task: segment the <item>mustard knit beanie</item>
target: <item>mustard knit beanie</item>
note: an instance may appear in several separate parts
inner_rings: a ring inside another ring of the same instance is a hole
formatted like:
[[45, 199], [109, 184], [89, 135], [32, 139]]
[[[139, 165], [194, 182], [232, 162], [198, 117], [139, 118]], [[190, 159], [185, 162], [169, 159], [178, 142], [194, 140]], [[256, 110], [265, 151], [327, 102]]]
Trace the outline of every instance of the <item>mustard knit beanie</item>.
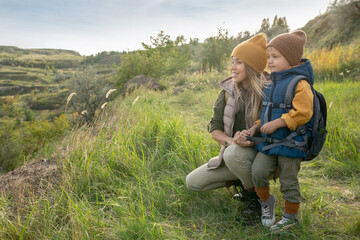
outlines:
[[238, 57], [253, 69], [260, 74], [262, 74], [265, 68], [267, 61], [266, 44], [267, 42], [265, 33], [261, 33], [253, 37], [242, 43], [241, 43], [234, 48], [232, 52], [231, 57]]
[[295, 30], [294, 32], [281, 34], [272, 39], [269, 43], [267, 47], [273, 47], [275, 48], [284, 56], [291, 66], [294, 66], [299, 64], [301, 60], [304, 51], [304, 47], [306, 42], [306, 33], [300, 30]]

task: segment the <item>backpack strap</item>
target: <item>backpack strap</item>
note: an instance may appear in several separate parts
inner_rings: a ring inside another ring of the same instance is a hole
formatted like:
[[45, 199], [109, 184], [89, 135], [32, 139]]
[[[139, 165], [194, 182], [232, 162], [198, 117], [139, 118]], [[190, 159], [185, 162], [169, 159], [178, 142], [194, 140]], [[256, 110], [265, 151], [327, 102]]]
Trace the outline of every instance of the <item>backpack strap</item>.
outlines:
[[277, 108], [292, 109], [292, 104], [279, 103], [269, 102], [267, 101], [263, 101], [263, 106], [268, 106], [273, 108]]
[[[270, 149], [281, 145], [290, 147], [297, 148], [303, 151], [307, 150], [302, 146], [307, 145], [308, 139], [307, 135], [305, 134], [306, 130], [304, 125], [298, 127], [296, 131], [292, 133], [284, 139], [280, 140], [269, 137], [261, 138], [263, 137], [253, 137], [247, 136], [246, 139], [250, 141], [259, 142], [264, 142], [270, 144], [262, 148], [263, 152]], [[297, 141], [293, 139], [295, 137], [299, 135], [303, 135], [304, 141]]]
[[309, 84], [312, 90], [313, 90], [312, 84], [311, 83], [309, 79], [303, 75], [298, 75], [292, 79], [288, 85], [286, 91], [284, 99], [286, 105], [291, 105], [291, 109], [292, 107], [292, 101], [295, 95], [295, 91], [297, 84], [300, 80], [306, 80]]

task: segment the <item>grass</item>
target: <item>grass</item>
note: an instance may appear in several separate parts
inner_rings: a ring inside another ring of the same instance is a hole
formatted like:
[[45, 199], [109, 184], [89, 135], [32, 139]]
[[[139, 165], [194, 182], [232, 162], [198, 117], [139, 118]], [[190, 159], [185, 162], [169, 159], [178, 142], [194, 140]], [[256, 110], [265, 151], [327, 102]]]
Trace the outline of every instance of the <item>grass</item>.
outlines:
[[351, 178], [354, 176], [358, 176], [360, 172], [360, 129], [357, 118], [360, 114], [360, 106], [357, 104], [360, 100], [360, 82], [346, 81], [341, 83], [329, 82], [316, 84], [315, 86], [320, 92], [324, 93], [328, 106], [328, 130], [329, 134], [327, 139], [326, 146], [322, 155], [326, 160], [324, 167], [327, 175], [334, 178], [344, 177]]
[[310, 59], [317, 79], [325, 81], [330, 81], [334, 79], [339, 79], [341, 82], [345, 78], [353, 77], [355, 80], [358, 75], [360, 71], [359, 67], [360, 49], [360, 39], [355, 39], [352, 44], [346, 45], [338, 44], [330, 48], [326, 47], [319, 49], [306, 49], [305, 53], [305, 57]]
[[[220, 189], [208, 192], [198, 193], [190, 192], [185, 185], [185, 178], [188, 173], [218, 153], [219, 147], [207, 132], [206, 127], [212, 113], [211, 107], [219, 90], [215, 83], [215, 79], [221, 80], [221, 74], [211, 74], [200, 76], [187, 76], [188, 81], [182, 82], [183, 92], [174, 95], [171, 87], [163, 93], [139, 90], [124, 98], [108, 104], [96, 124], [89, 128], [76, 129], [59, 143], [54, 143], [41, 152], [39, 156], [57, 154], [55, 158], [62, 167], [62, 181], [47, 194], [30, 198], [20, 207], [16, 208], [16, 200], [10, 196], [0, 198], [0, 239], [224, 239], [355, 239], [360, 237], [360, 191], [358, 180], [360, 175], [359, 156], [359, 128], [357, 119], [359, 115], [359, 82], [347, 81], [342, 83], [326, 82], [316, 84], [315, 88], [324, 94], [329, 105], [328, 140], [320, 156], [311, 162], [303, 163], [300, 178], [302, 190], [302, 203], [300, 213], [300, 224], [290, 231], [281, 234], [273, 235], [259, 225], [244, 227], [234, 221], [243, 205], [232, 198], [232, 189]], [[276, 214], [278, 219], [284, 209], [278, 182], [271, 182], [271, 190], [280, 202], [276, 207]]]

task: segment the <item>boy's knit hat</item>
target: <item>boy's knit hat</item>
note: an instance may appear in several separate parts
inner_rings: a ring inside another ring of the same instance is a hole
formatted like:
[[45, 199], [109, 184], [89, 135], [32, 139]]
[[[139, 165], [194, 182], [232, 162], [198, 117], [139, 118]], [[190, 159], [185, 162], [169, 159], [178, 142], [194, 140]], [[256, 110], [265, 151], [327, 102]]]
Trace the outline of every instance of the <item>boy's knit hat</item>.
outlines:
[[295, 30], [294, 32], [281, 34], [272, 39], [267, 46], [268, 47], [273, 47], [275, 48], [284, 56], [291, 66], [294, 66], [299, 64], [303, 54], [304, 48], [306, 41], [306, 34], [304, 31], [300, 30]]
[[261, 33], [253, 37], [242, 43], [241, 43], [234, 48], [232, 52], [231, 57], [238, 57], [253, 69], [260, 74], [262, 74], [265, 68], [267, 61], [266, 44], [267, 42], [265, 33]]

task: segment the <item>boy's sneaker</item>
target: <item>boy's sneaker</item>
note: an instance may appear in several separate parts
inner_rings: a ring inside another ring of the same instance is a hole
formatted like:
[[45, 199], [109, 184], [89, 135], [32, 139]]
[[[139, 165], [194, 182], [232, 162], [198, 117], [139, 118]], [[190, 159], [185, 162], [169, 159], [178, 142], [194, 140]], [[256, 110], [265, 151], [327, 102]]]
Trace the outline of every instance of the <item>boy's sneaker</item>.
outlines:
[[288, 229], [297, 224], [299, 223], [297, 214], [292, 214], [284, 213], [281, 220], [274, 225], [270, 227], [270, 229], [273, 233], [280, 232], [284, 230]]
[[259, 200], [261, 207], [262, 214], [261, 219], [263, 226], [268, 227], [272, 226], [275, 222], [275, 208], [276, 198], [272, 195], [270, 194], [269, 198], [264, 202], [263, 202], [260, 200]]

